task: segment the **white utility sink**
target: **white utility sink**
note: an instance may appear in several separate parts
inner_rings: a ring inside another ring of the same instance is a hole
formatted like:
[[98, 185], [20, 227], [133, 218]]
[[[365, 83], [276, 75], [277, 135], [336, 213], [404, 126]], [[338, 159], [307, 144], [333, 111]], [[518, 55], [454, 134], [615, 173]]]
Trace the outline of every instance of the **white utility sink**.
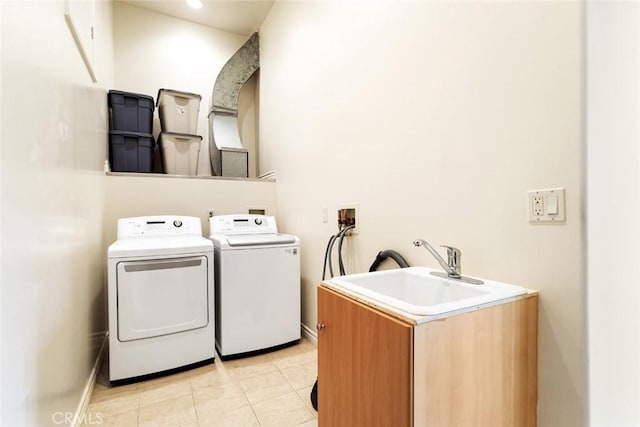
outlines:
[[434, 316], [454, 311], [474, 309], [500, 301], [511, 299], [527, 293], [527, 289], [517, 286], [483, 279], [484, 283], [479, 285], [466, 283], [458, 280], [441, 278], [430, 273], [439, 271], [424, 267], [411, 267], [407, 268], [333, 277], [329, 282], [338, 286], [414, 315], [425, 315]]

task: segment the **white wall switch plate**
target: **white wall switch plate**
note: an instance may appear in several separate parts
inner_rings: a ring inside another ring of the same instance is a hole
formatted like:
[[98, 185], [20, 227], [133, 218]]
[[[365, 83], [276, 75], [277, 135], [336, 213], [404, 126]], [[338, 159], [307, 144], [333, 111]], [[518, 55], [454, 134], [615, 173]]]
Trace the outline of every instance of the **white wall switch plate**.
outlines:
[[528, 216], [529, 222], [536, 223], [551, 223], [566, 222], [565, 193], [565, 188], [555, 188], [553, 189], [533, 190], [528, 192]]

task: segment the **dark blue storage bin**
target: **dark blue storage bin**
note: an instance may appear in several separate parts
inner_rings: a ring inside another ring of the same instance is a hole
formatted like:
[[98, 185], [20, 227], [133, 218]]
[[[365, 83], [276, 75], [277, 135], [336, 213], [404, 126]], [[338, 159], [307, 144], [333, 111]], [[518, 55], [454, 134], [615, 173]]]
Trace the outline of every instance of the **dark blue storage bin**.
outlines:
[[153, 162], [155, 142], [151, 134], [117, 131], [109, 131], [109, 160], [112, 172], [134, 172], [151, 173], [153, 170]]
[[113, 90], [108, 91], [108, 103], [111, 113], [111, 129], [116, 131], [135, 132], [147, 134], [152, 134], [153, 114], [155, 106], [152, 96]]

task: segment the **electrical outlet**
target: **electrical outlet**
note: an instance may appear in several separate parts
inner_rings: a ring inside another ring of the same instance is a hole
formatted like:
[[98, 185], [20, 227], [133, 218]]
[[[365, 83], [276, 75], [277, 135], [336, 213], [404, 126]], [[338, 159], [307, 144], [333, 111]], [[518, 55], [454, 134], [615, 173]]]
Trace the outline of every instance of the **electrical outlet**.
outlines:
[[533, 215], [536, 217], [540, 217], [544, 215], [543, 195], [537, 194], [532, 197], [533, 211]]
[[213, 217], [214, 215], [214, 210], [213, 208], [209, 208], [208, 211], [208, 215], [209, 217]]
[[566, 221], [565, 202], [565, 188], [553, 188], [555, 189], [533, 190], [528, 192], [528, 218], [530, 223], [557, 223]]

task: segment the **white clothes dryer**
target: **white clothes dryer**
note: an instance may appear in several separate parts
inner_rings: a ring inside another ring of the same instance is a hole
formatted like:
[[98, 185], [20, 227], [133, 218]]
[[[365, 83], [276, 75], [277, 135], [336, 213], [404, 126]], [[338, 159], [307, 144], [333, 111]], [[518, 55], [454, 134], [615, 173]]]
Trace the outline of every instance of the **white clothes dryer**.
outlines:
[[267, 351], [299, 342], [301, 336], [300, 313], [300, 242], [297, 236], [278, 233], [275, 218], [271, 216], [242, 214], [209, 217], [210, 237], [214, 244], [216, 296], [216, 346], [218, 353], [223, 360], [229, 358]]
[[108, 247], [109, 371], [110, 382], [123, 380], [213, 361], [215, 353], [214, 342], [214, 307], [213, 246], [211, 241], [203, 237], [200, 218], [181, 216], [149, 216], [118, 219], [117, 241]]

